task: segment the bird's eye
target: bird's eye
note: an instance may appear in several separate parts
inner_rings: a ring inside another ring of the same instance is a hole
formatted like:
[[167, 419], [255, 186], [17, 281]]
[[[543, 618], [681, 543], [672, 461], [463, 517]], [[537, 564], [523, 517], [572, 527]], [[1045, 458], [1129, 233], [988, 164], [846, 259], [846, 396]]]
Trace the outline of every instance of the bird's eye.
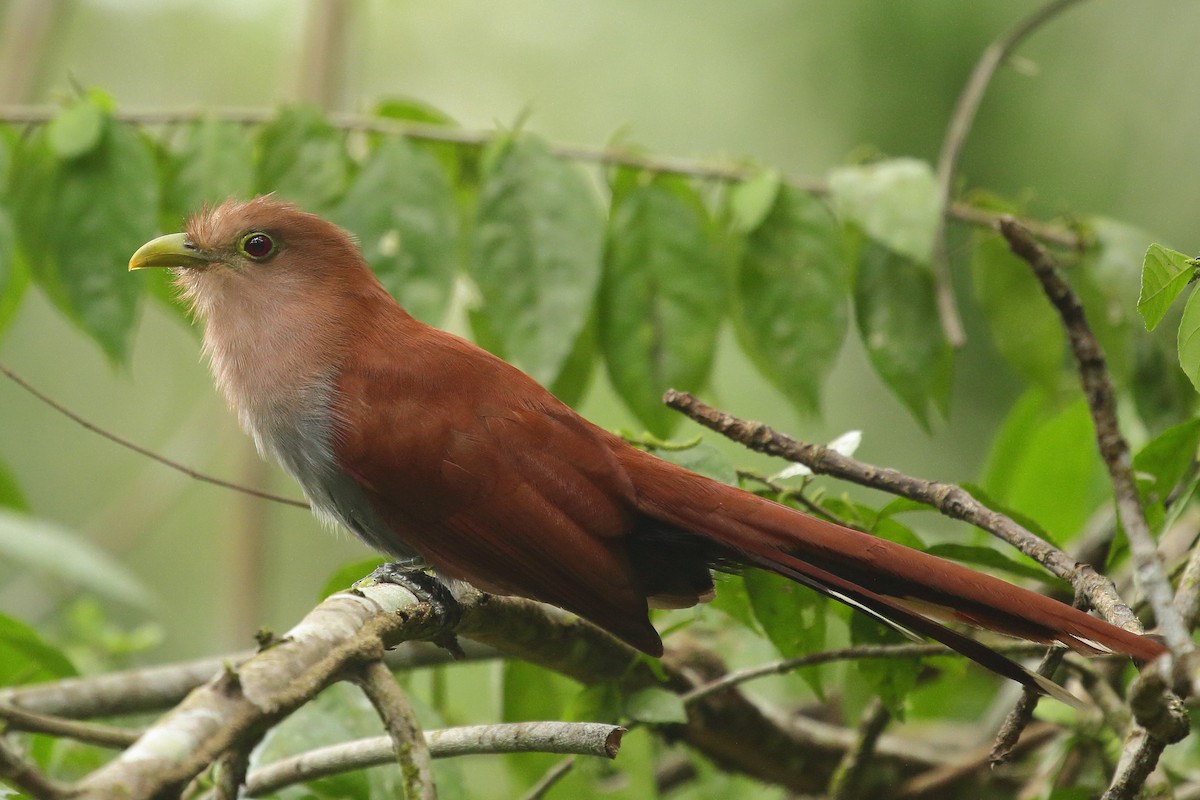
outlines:
[[248, 257], [255, 260], [264, 260], [273, 254], [275, 250], [275, 245], [271, 237], [264, 233], [254, 232], [243, 237], [240, 243], [240, 250]]

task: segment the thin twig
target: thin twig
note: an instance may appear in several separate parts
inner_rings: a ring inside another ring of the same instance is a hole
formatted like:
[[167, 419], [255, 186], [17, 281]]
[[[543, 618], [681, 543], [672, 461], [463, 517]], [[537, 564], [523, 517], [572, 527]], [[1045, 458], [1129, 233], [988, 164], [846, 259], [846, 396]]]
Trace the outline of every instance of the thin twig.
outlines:
[[1053, 574], [1070, 583], [1075, 590], [1084, 594], [1092, 607], [1111, 623], [1136, 633], [1143, 632], [1140, 623], [1118, 595], [1112, 582], [1087, 565], [1079, 563], [1059, 549], [1006, 516], [983, 505], [962, 488], [955, 485], [919, 479], [889, 468], [882, 468], [861, 462], [820, 445], [799, 442], [761, 423], [746, 421], [707, 405], [688, 393], [670, 389], [664, 396], [665, 403], [703, 425], [754, 450], [806, 465], [816, 473], [825, 474], [928, 504], [950, 517], [968, 522], [1004, 540], [1042, 565]]
[[[1010, 711], [995, 738], [989, 756], [989, 760], [992, 766], [1003, 764], [1012, 756], [1016, 744], [1027, 727], [1033, 721], [1033, 714], [1040, 699], [1040, 693], [1025, 687], [1015, 707]], [[1050, 648], [1045, 652], [1036, 673], [1050, 678], [1065, 656], [1066, 650], [1062, 648]]]
[[140, 731], [129, 729], [76, 721], [57, 716], [37, 713], [5, 704], [0, 704], [0, 718], [9, 729], [68, 738], [96, 746], [122, 749], [134, 743], [140, 737]]
[[1144, 728], [1136, 727], [1123, 748], [1118, 768], [1111, 783], [1100, 800], [1133, 800], [1139, 793], [1157, 764], [1166, 743], [1148, 733]]
[[[940, 152], [936, 172], [939, 207], [946, 208], [950, 201], [953, 180], [960, 154], [988, 85], [997, 70], [1027, 37], [1062, 11], [1081, 0], [1053, 0], [1019, 22], [990, 44], [981, 55], [957, 100]], [[955, 300], [950, 274], [946, 244], [946, 216], [939, 214], [936, 231], [932, 265], [936, 288], [937, 305], [943, 329], [952, 347], [961, 348], [965, 343], [965, 334]]]
[[67, 408], [34, 386], [10, 368], [0, 363], [0, 372], [45, 405], [88, 430], [101, 436], [118, 445], [182, 473], [196, 480], [270, 501], [292, 506], [308, 509], [309, 505], [305, 502], [257, 490], [211, 476], [193, 469], [125, 439], [99, 426]]
[[[598, 723], [527, 722], [471, 726], [429, 731], [424, 734], [431, 754], [435, 759], [468, 755], [532, 752], [568, 754], [615, 758], [623, 729], [618, 726]], [[271, 763], [252, 772], [248, 779], [245, 793], [247, 797], [257, 797], [273, 793], [287, 786], [310, 781], [326, 776], [395, 762], [392, 739], [387, 735], [319, 748]]]
[[[841, 661], [852, 661], [872, 659], [914, 659], [942, 655], [953, 655], [953, 651], [941, 644], [906, 643], [893, 645], [862, 645], [810, 654], [790, 659], [776, 661], [730, 672], [686, 692], [679, 697], [686, 706], [710, 695], [762, 677], [790, 672], [806, 667]], [[1023, 642], [1009, 642], [992, 646], [996, 651], [1011, 655], [1032, 655], [1042, 651], [1045, 646]]]
[[[740, 182], [756, 176], [757, 168], [732, 163], [714, 164], [682, 158], [646, 155], [632, 150], [615, 147], [598, 148], [568, 145], [550, 145], [550, 151], [559, 158], [608, 166], [620, 166], [660, 173], [721, 182]], [[329, 114], [329, 122], [340, 130], [372, 132], [469, 147], [484, 147], [500, 133], [489, 130], [473, 130], [345, 113]], [[266, 124], [277, 116], [273, 109], [208, 108], [202, 109], [166, 109], [118, 110], [112, 114], [118, 120], [138, 125], [170, 125], [185, 124], [211, 118], [243, 125]], [[0, 107], [0, 121], [22, 124], [42, 124], [54, 118], [61, 110], [53, 106], [8, 105]], [[1035, 220], [1024, 220], [1025, 225], [1047, 244], [1073, 249], [1079, 248], [1083, 243], [1079, 235], [1064, 226]], [[993, 228], [1000, 215], [964, 202], [954, 202], [945, 207], [945, 213], [964, 223]], [[813, 194], [826, 194], [830, 189], [825, 181], [791, 178], [786, 181], [788, 185]]]
[[1129, 445], [1120, 430], [1117, 418], [1116, 395], [1106, 364], [1105, 356], [1087, 321], [1082, 303], [1058, 270], [1055, 259], [1012, 217], [1003, 217], [998, 226], [1014, 253], [1027, 262], [1062, 319], [1078, 368], [1079, 378], [1094, 424], [1098, 448], [1109, 473], [1115, 494], [1118, 517], [1125, 530], [1136, 567], [1136, 576], [1154, 611], [1157, 623], [1173, 653], [1179, 657], [1195, 649], [1191, 636], [1174, 604], [1172, 591], [1144, 514], [1133, 476]]
[[524, 796], [522, 800], [540, 800], [560, 781], [572, 770], [576, 762], [576, 756], [569, 756], [552, 766], [530, 789]]
[[858, 731], [858, 739], [855, 746], [846, 752], [831, 778], [829, 794], [832, 800], [849, 800], [859, 796], [862, 786], [863, 773], [870, 764], [879, 738], [892, 718], [890, 711], [879, 698], [874, 698], [864, 713]]
[[[948, 796], [948, 787], [967, 777], [990, 769], [990, 747], [984, 746], [961, 761], [933, 768], [907, 781], [896, 789], [893, 798], [909, 800], [922, 797], [940, 798]], [[1036, 722], [1025, 730], [1013, 749], [1014, 755], [1036, 749], [1059, 734], [1062, 730], [1056, 725], [1045, 722]]]
[[217, 762], [215, 773], [215, 783], [213, 794], [216, 800], [236, 800], [240, 797], [247, 777], [250, 752], [260, 739], [260, 737], [248, 742], [239, 742], [237, 746], [225, 752]]
[[44, 775], [35, 765], [21, 754], [6, 736], [0, 735], [0, 780], [12, 786], [36, 800], [57, 800], [69, 797], [69, 788]]
[[1179, 581], [1174, 603], [1188, 630], [1194, 629], [1200, 621], [1200, 546], [1193, 546]]
[[371, 661], [363, 667], [355, 681], [367, 696], [383, 721], [392, 743], [393, 754], [401, 769], [406, 797], [410, 800], [436, 800], [437, 794], [432, 772], [432, 758], [415, 713], [390, 671], [379, 661]]

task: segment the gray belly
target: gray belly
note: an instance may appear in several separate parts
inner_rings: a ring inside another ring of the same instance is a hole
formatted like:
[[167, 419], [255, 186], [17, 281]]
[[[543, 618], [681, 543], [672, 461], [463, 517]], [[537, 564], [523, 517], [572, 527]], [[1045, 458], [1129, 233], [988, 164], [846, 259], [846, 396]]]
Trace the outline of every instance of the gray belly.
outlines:
[[327, 523], [339, 523], [371, 547], [389, 556], [414, 565], [422, 564], [420, 557], [400, 540], [374, 508], [359, 485], [337, 467], [331, 443], [332, 435], [326, 422], [309, 420], [298, 425], [251, 424], [251, 430], [260, 453], [269, 454], [298, 482], [318, 518]]

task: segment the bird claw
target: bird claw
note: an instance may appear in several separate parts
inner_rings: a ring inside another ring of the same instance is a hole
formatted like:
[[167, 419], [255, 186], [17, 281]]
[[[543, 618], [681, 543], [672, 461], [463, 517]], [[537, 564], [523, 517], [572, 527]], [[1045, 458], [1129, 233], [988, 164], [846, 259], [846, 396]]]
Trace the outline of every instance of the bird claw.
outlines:
[[429, 641], [446, 650], [456, 661], [466, 658], [454, 632], [462, 616], [462, 608], [447, 586], [436, 577], [420, 568], [404, 562], [389, 562], [381, 565], [356, 584], [371, 581], [377, 583], [388, 583], [402, 587], [412, 593], [418, 601], [427, 604], [441, 624], [441, 630]]

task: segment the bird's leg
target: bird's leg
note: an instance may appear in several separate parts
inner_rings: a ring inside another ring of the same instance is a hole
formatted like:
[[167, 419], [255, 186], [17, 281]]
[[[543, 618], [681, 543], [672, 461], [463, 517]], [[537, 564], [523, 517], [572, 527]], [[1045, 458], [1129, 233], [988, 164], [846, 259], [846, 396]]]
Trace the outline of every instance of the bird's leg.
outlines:
[[397, 585], [411, 592], [419, 601], [427, 604], [441, 623], [441, 629], [430, 641], [444, 649], [456, 660], [464, 659], [465, 655], [454, 632], [462, 614], [461, 606], [448, 587], [431, 573], [409, 561], [383, 563], [354, 586], [369, 581]]

